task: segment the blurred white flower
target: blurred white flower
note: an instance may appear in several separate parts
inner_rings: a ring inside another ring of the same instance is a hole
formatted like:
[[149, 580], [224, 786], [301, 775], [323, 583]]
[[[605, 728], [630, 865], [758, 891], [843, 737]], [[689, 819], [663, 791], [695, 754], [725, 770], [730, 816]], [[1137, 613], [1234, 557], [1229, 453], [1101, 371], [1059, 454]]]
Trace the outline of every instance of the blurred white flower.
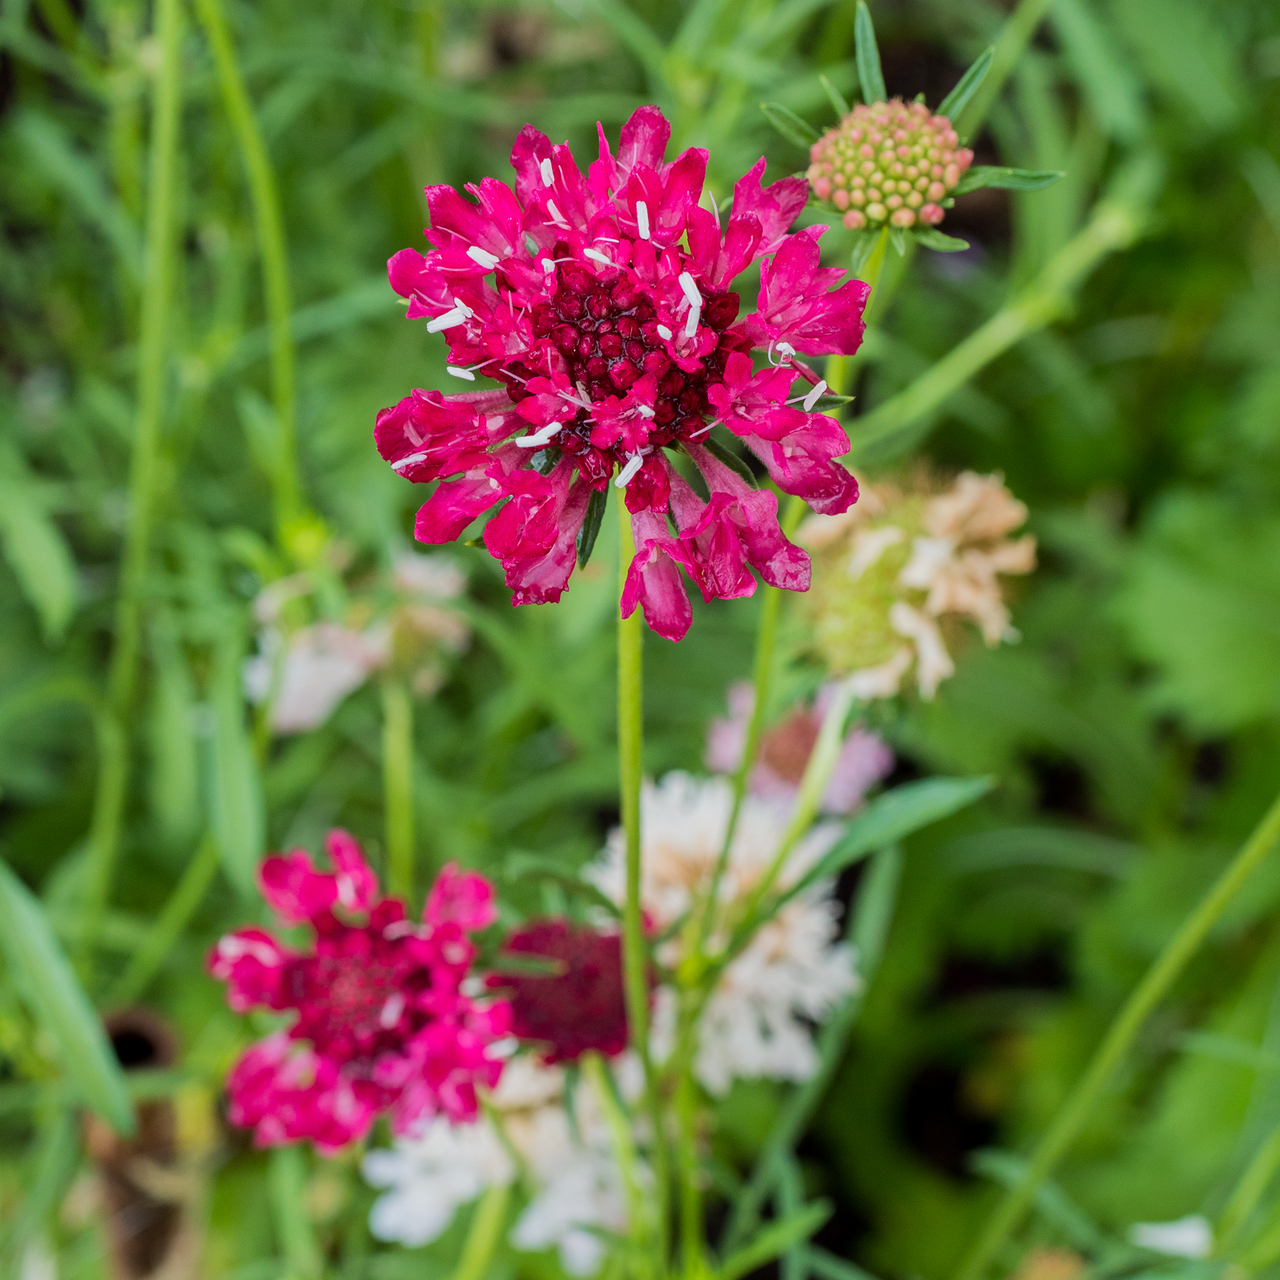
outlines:
[[[572, 1117], [566, 1105], [564, 1071], [527, 1057], [511, 1059], [490, 1102], [501, 1118], [503, 1134], [525, 1165], [537, 1190], [512, 1227], [510, 1238], [516, 1248], [533, 1251], [556, 1246], [564, 1269], [573, 1276], [590, 1277], [599, 1269], [606, 1246], [597, 1231], [624, 1232], [628, 1223], [622, 1178], [613, 1159], [607, 1127], [594, 1092], [581, 1081], [572, 1098]], [[477, 1198], [488, 1187], [511, 1184], [517, 1174], [514, 1161], [489, 1119], [483, 1116], [473, 1124], [455, 1125], [437, 1116], [419, 1137], [398, 1139], [392, 1149], [368, 1152], [361, 1166], [366, 1181], [383, 1190], [370, 1212], [370, 1230], [377, 1238], [415, 1246], [434, 1240], [448, 1227], [458, 1208]], [[614, 1064], [623, 1097], [635, 1097], [640, 1086], [637, 1065], [625, 1056]]]
[[289, 734], [313, 729], [323, 723], [343, 699], [358, 688], [388, 660], [390, 640], [384, 627], [372, 627], [361, 633], [331, 622], [320, 622], [295, 632], [286, 642], [275, 628], [262, 633], [260, 653], [246, 661], [243, 673], [246, 692], [251, 702], [262, 703], [273, 695], [273, 683], [279, 680], [271, 706], [271, 727], [276, 733]]
[[[810, 1026], [858, 987], [853, 949], [838, 940], [837, 913], [831, 881], [819, 881], [797, 896], [765, 926], [726, 969], [704, 1012], [695, 1067], [698, 1078], [711, 1093], [724, 1094], [734, 1078], [807, 1079], [818, 1067]], [[674, 772], [656, 784], [646, 783], [641, 799], [642, 865], [641, 901], [656, 930], [662, 930], [685, 915], [710, 880], [726, 833], [732, 802], [732, 787], [724, 778], [702, 779]], [[744, 802], [721, 887], [721, 907], [744, 898], [759, 881], [772, 860], [787, 826], [788, 805], [749, 795]], [[779, 889], [795, 883], [830, 847], [840, 831], [833, 823], [815, 827], [792, 851], [777, 882]], [[602, 859], [587, 874], [614, 901], [624, 897], [625, 856], [622, 832], [614, 831]], [[670, 965], [679, 961], [679, 938], [667, 942], [661, 958]], [[655, 1021], [670, 1018], [660, 999]]]
[[1213, 1246], [1212, 1226], [1203, 1215], [1191, 1215], [1164, 1223], [1136, 1223], [1129, 1229], [1128, 1238], [1134, 1245], [1167, 1255], [1199, 1260], [1208, 1256]]

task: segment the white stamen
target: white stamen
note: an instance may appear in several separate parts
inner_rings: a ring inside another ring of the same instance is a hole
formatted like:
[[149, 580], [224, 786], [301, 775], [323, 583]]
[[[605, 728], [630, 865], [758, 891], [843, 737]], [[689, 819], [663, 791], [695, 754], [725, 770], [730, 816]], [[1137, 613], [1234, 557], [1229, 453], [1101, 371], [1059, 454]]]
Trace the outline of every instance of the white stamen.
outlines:
[[405, 1006], [405, 998], [400, 992], [394, 992], [387, 999], [379, 1015], [379, 1023], [385, 1029], [389, 1029], [397, 1024]]
[[634, 406], [636, 412], [642, 416], [649, 419], [653, 419], [655, 415], [655, 411], [651, 408], [642, 404], [638, 404]]
[[703, 301], [692, 276], [687, 271], [681, 273], [678, 277], [678, 282], [691, 307], [697, 309], [701, 309]]
[[614, 264], [606, 255], [592, 248], [585, 248], [583, 251], [584, 256], [600, 263], [611, 268]]
[[796, 353], [796, 349], [789, 343], [785, 342], [781, 342], [776, 345], [776, 350], [781, 353], [785, 357], [793, 357]]
[[651, 240], [649, 217], [647, 206], [643, 201], [637, 201], [635, 210], [639, 234], [642, 240]]
[[391, 467], [398, 472], [408, 468], [426, 459], [429, 451], [424, 450], [404, 457], [393, 462]]
[[827, 382], [821, 379], [810, 391], [805, 397], [803, 401], [803, 407], [806, 412], [812, 411], [813, 407], [827, 388]]
[[643, 466], [644, 460], [642, 455], [638, 453], [632, 456], [620, 472], [614, 482], [616, 488], [625, 489], [629, 483]]
[[464, 323], [467, 317], [465, 312], [461, 305], [456, 305], [453, 309], [428, 322], [427, 330], [430, 334], [443, 331]]
[[500, 259], [491, 253], [477, 246], [470, 246], [467, 251], [467, 256], [486, 270], [492, 270], [499, 265]]
[[672, 331], [666, 326], [662, 324], [658, 324], [656, 327], [659, 336], [665, 340], [670, 340], [673, 335]]
[[548, 275], [554, 273], [554, 264], [551, 259], [543, 258], [541, 261], [543, 272]]
[[453, 300], [457, 310], [461, 312], [465, 319], [469, 319], [473, 317], [475, 313], [469, 306], [455, 296]]
[[695, 335], [700, 321], [700, 314], [701, 310], [700, 306], [694, 305], [690, 309], [684, 328], [684, 335], [691, 338]]
[[547, 208], [553, 223], [562, 227], [568, 230], [568, 224], [561, 213], [553, 200], [548, 199], [547, 204]]
[[446, 372], [454, 377], [469, 381], [475, 381], [475, 375], [468, 369], [450, 365], [446, 365]]
[[518, 437], [513, 441], [517, 446], [523, 448], [540, 448], [547, 444], [562, 430], [563, 424], [558, 421], [553, 421], [540, 429], [534, 434]]
[[554, 177], [552, 163], [549, 158], [544, 158], [540, 163], [540, 171], [543, 184], [547, 187], [551, 187], [554, 181]]

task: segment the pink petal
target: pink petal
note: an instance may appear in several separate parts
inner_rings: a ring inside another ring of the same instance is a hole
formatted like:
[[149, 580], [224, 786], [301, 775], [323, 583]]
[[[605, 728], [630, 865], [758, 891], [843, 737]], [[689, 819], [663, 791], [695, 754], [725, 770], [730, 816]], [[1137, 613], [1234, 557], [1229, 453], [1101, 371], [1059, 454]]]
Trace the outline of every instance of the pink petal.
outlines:
[[414, 535], [417, 541], [429, 544], [443, 544], [457, 539], [472, 521], [499, 501], [505, 495], [499, 481], [491, 477], [486, 469], [468, 472], [462, 479], [442, 483], [417, 513]]
[[286, 966], [291, 956], [272, 935], [259, 928], [245, 928], [226, 935], [211, 949], [206, 966], [210, 975], [228, 984], [227, 999], [231, 1008], [237, 1012], [243, 1012], [253, 1007], [282, 1008], [282, 984]]
[[489, 881], [477, 873], [460, 871], [456, 863], [449, 863], [441, 870], [424, 906], [423, 919], [429, 925], [436, 926], [452, 922], [469, 931], [484, 929], [497, 919], [494, 890]]
[[345, 909], [362, 913], [369, 911], [380, 897], [377, 877], [364, 859], [359, 843], [347, 832], [339, 827], [330, 830], [326, 838], [326, 850], [335, 869], [337, 901]]
[[558, 516], [556, 539], [549, 551], [539, 557], [524, 559], [513, 558], [504, 562], [507, 586], [513, 590], [512, 604], [516, 606], [531, 603], [557, 602], [567, 586], [575, 564], [577, 535], [585, 517], [592, 490], [586, 481], [579, 478], [573, 484]]
[[801, 177], [785, 177], [764, 190], [760, 183], [766, 167], [766, 160], [762, 157], [737, 183], [734, 190], [733, 213], [735, 217], [746, 215], [755, 216], [761, 228], [761, 252], [772, 252], [808, 200], [809, 190], [807, 180]]
[[620, 603], [622, 617], [630, 617], [639, 604], [643, 609], [645, 619], [651, 630], [666, 639], [679, 642], [687, 633], [692, 622], [692, 610], [677, 567], [668, 550], [675, 542], [665, 532], [665, 525], [652, 512], [633, 514], [632, 522], [637, 544], [637, 552], [628, 570]]
[[264, 860], [259, 869], [258, 881], [265, 900], [281, 919], [289, 923], [298, 923], [312, 919], [329, 911], [337, 899], [337, 888], [334, 876], [318, 872], [313, 868], [310, 857], [306, 852], [298, 850], [285, 855], [274, 855]]
[[638, 164], [644, 164], [656, 171], [662, 170], [666, 147], [670, 138], [671, 126], [657, 106], [647, 105], [638, 108], [621, 128], [617, 167], [625, 177]]

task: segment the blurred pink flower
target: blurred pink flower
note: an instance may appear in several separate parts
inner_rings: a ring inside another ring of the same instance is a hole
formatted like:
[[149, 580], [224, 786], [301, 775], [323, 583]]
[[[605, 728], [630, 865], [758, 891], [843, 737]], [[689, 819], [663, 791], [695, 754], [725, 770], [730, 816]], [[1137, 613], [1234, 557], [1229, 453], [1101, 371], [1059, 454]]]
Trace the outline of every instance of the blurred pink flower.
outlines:
[[[607, 493], [611, 480], [624, 491], [638, 549], [626, 575], [622, 609], [628, 617], [639, 604], [653, 630], [674, 641], [685, 635], [693, 617], [680, 577], [682, 569], [708, 600], [753, 594], [756, 571], [770, 584], [795, 591], [809, 587], [809, 559], [780, 532], [775, 493], [754, 488], [706, 447], [712, 424], [721, 423], [753, 450], [781, 490], [804, 497], [817, 512], [844, 512], [857, 498], [857, 482], [836, 460], [849, 450], [845, 432], [834, 419], [811, 411], [817, 393], [788, 400], [797, 374], [816, 380], [794, 357], [855, 352], [862, 339], [867, 285], [819, 266], [818, 227], [786, 232], [809, 197], [806, 180], [792, 176], [763, 189], [763, 158], [735, 186], [732, 212], [722, 227], [718, 210], [700, 207], [707, 153], [695, 148], [666, 163], [670, 126], [656, 107], [645, 106], [624, 124], [616, 157], [601, 132], [599, 156], [583, 175], [569, 150], [527, 125], [514, 145], [515, 191], [491, 177], [469, 188], [477, 204], [445, 185], [427, 187], [432, 251], [401, 250], [389, 262], [390, 283], [409, 303], [407, 315], [448, 336], [450, 372], [472, 382], [478, 372], [505, 385], [454, 397], [420, 389], [378, 415], [374, 438], [394, 471], [416, 483], [443, 480], [417, 514], [416, 537], [431, 544], [452, 541], [479, 515], [507, 500], [483, 532], [485, 545], [503, 564], [515, 604], [555, 601], [567, 587], [593, 493]], [[734, 277], [758, 262], [761, 276], [758, 310], [740, 321]], [[668, 447], [691, 457], [710, 491], [705, 502], [667, 459]], [[769, 364], [754, 372], [751, 348], [767, 350]]]
[[231, 1122], [254, 1129], [256, 1144], [267, 1146], [309, 1139], [327, 1154], [366, 1134], [379, 1114], [388, 1113], [394, 1134], [412, 1132], [436, 1112], [458, 1121], [476, 1117], [476, 1086], [494, 1087], [504, 1066], [493, 1045], [510, 1034], [510, 1006], [504, 1001], [476, 1001], [461, 991], [476, 952], [467, 933], [487, 927], [496, 917], [492, 887], [483, 877], [446, 865], [427, 900], [421, 926], [408, 920], [401, 901], [380, 897], [377, 880], [351, 835], [335, 828], [325, 842], [334, 871], [318, 872], [302, 850], [265, 859], [258, 880], [266, 901], [285, 924], [309, 923], [316, 936], [311, 952], [290, 952], [264, 929], [246, 928], [224, 936], [209, 955], [209, 973], [228, 984], [228, 1004], [239, 1013], [254, 1007], [297, 1012], [294, 1023], [248, 1049], [228, 1076]]
[[[763, 734], [758, 760], [749, 778], [749, 791], [754, 795], [786, 801], [794, 799], [834, 689], [825, 685], [818, 693], [813, 708], [799, 708]], [[876, 734], [855, 725], [846, 737], [821, 804], [821, 811], [830, 814], [848, 814], [861, 802], [867, 790], [893, 770], [894, 754]], [[735, 682], [726, 693], [730, 716], [710, 722], [703, 762], [712, 772], [731, 774], [740, 766], [755, 693], [750, 682]]]

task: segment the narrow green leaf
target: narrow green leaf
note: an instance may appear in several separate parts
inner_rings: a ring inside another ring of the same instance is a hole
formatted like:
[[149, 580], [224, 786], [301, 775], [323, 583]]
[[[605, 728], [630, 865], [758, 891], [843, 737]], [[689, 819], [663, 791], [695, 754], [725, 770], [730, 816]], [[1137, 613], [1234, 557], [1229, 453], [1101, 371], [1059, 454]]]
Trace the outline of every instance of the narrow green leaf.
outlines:
[[805, 1263], [811, 1271], [822, 1280], [877, 1280], [872, 1274], [854, 1264], [836, 1256], [817, 1246], [807, 1246], [802, 1250]]
[[241, 672], [241, 650], [238, 637], [225, 637], [220, 644], [215, 668], [212, 706], [214, 722], [210, 775], [210, 821], [228, 879], [246, 896], [254, 892], [256, 871], [265, 849], [265, 826], [261, 781], [245, 719]]
[[962, 239], [949, 236], [932, 227], [925, 227], [914, 231], [915, 237], [922, 247], [941, 252], [958, 252], [966, 250], [970, 247], [969, 243]]
[[806, 151], [820, 136], [819, 132], [810, 124], [788, 108], [778, 103], [760, 103], [760, 109], [768, 121], [780, 134]]
[[819, 75], [819, 80], [838, 118], [842, 119], [850, 114], [851, 108], [841, 93], [831, 82], [826, 75]]
[[875, 850], [885, 847], [971, 804], [992, 789], [995, 779], [989, 778], [930, 778], [900, 786], [879, 796], [851, 819], [843, 836], [800, 880], [778, 898], [774, 911], [816, 880], [837, 875], [848, 866]]
[[754, 1240], [728, 1257], [715, 1275], [716, 1280], [734, 1280], [756, 1270], [801, 1242], [807, 1240], [830, 1216], [833, 1208], [827, 1201], [819, 1201], [772, 1223], [759, 1233]]
[[62, 637], [75, 609], [77, 590], [75, 562], [63, 534], [49, 515], [41, 498], [41, 485], [30, 473], [16, 450], [6, 450], [0, 470], [0, 544], [24, 594], [38, 615], [45, 640], [53, 642]]
[[535, 469], [543, 476], [549, 475], [562, 458], [562, 451], [557, 447], [553, 445], [539, 450], [532, 455], [531, 462]]
[[945, 117], [954, 123], [957, 118], [986, 77], [991, 67], [995, 52], [994, 47], [988, 47], [971, 65], [950, 92], [937, 107], [935, 114]]
[[908, 244], [908, 234], [905, 229], [897, 227], [889, 227], [889, 242], [897, 253], [901, 256], [905, 256]]
[[[1036, 1207], [1048, 1222], [1062, 1232], [1074, 1248], [1092, 1252], [1106, 1246], [1106, 1234], [1054, 1181], [1045, 1181], [1036, 1194]], [[1007, 1188], [1018, 1186], [1027, 1173], [1027, 1160], [1004, 1150], [987, 1148], [975, 1151], [969, 1163], [974, 1171]]]
[[4, 862], [0, 862], [0, 947], [35, 1018], [56, 1046], [64, 1070], [75, 1084], [85, 1103], [122, 1135], [134, 1133], [134, 1119], [123, 1076], [99, 1018], [56, 939], [41, 904]]
[[855, 22], [855, 59], [861, 95], [864, 103], [870, 104], [887, 100], [887, 95], [873, 23], [869, 10], [864, 0], [858, 0]]
[[702, 442], [703, 447], [722, 463], [730, 468], [753, 487], [756, 487], [756, 480], [748, 465], [742, 457], [709, 435]]
[[583, 522], [578, 531], [576, 539], [577, 560], [578, 568], [584, 568], [590, 559], [602, 525], [608, 502], [608, 488], [604, 490], [592, 490]]
[[994, 188], [1021, 191], [1035, 191], [1049, 186], [1064, 176], [1064, 172], [1056, 170], [1031, 170], [993, 166], [974, 166], [967, 171], [953, 191], [954, 196], [983, 188]]
[[148, 720], [151, 767], [147, 781], [150, 807], [164, 844], [170, 849], [187, 848], [194, 841], [201, 819], [198, 741], [193, 733], [197, 700], [190, 671], [176, 637], [171, 617], [160, 611], [150, 639], [154, 668]]
[[868, 228], [855, 233], [855, 238], [851, 255], [850, 272], [857, 277], [874, 252], [883, 230], [879, 228]]

